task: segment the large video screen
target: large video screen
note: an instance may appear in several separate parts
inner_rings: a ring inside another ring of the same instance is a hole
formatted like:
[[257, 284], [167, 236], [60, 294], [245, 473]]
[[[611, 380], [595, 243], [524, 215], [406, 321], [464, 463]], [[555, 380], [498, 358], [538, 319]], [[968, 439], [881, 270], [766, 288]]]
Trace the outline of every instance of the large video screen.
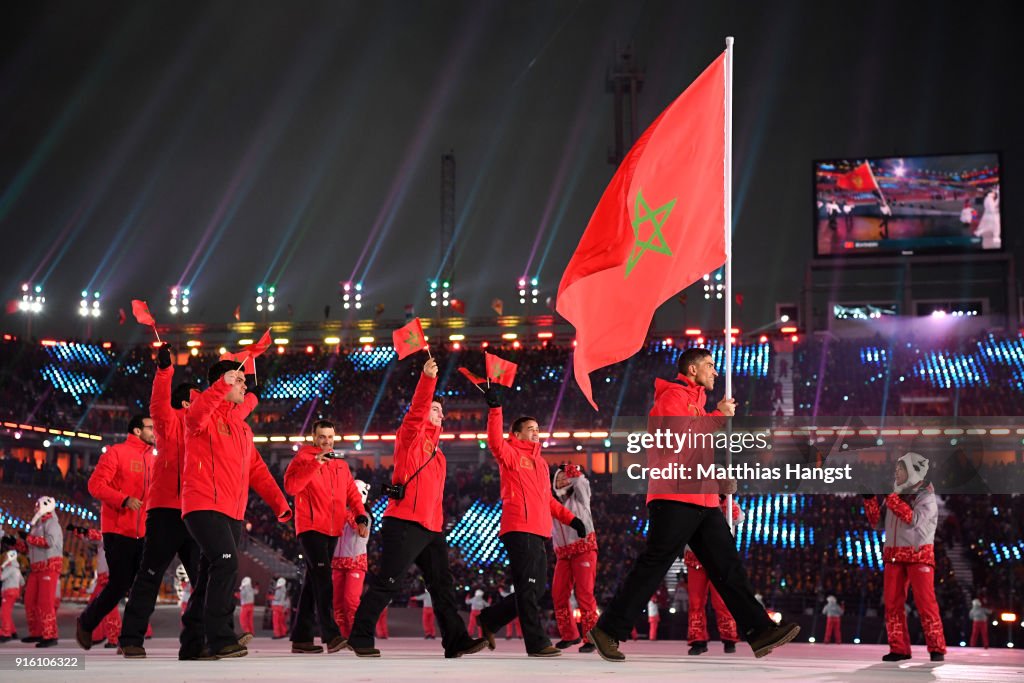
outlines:
[[822, 160], [814, 162], [815, 183], [814, 224], [816, 257], [872, 255], [914, 255], [939, 253], [990, 252], [1002, 249], [1000, 217], [1000, 158], [998, 153]]

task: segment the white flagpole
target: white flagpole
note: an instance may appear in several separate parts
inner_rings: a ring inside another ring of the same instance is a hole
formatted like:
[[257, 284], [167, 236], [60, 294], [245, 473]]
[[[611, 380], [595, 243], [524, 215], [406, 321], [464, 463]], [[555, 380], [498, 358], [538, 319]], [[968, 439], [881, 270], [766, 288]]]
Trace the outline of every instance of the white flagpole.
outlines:
[[[724, 353], [725, 397], [732, 398], [732, 302], [733, 298], [732, 287], [732, 146], [733, 88], [733, 56], [734, 37], [728, 36], [726, 40], [725, 75], [725, 119], [724, 198], [725, 287], [725, 334]], [[726, 518], [731, 532], [735, 531], [732, 512], [733, 498], [731, 493], [726, 495]], [[727, 450], [727, 464], [731, 466], [731, 451]]]

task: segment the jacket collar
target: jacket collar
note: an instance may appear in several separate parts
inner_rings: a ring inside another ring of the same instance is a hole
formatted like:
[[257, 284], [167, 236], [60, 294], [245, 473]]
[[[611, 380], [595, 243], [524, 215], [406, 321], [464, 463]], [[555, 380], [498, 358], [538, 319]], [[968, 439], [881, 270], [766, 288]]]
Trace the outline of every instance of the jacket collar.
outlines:
[[147, 444], [134, 434], [128, 434], [124, 443], [135, 450], [139, 450], [152, 449], [154, 446]]

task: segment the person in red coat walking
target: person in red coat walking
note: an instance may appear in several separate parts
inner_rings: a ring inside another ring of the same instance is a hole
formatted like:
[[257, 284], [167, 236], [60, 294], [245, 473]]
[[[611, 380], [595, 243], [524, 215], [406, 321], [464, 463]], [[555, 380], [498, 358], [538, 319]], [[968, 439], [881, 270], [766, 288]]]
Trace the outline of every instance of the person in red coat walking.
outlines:
[[327, 420], [318, 420], [312, 426], [313, 443], [299, 450], [287, 468], [284, 477], [285, 491], [294, 497], [296, 533], [302, 546], [306, 570], [299, 596], [297, 612], [291, 635], [293, 653], [321, 653], [324, 648], [313, 643], [315, 615], [322, 641], [328, 652], [336, 652], [345, 646], [346, 641], [333, 617], [331, 562], [339, 537], [348, 519], [350, 509], [354, 513], [359, 536], [368, 537], [368, 520], [361, 496], [347, 463], [334, 454], [335, 426]]
[[[200, 552], [198, 546], [187, 530], [181, 514], [181, 491], [185, 452], [185, 414], [191, 404], [191, 394], [200, 388], [189, 381], [172, 388], [174, 373], [171, 348], [165, 342], [157, 352], [157, 367], [153, 381], [150, 402], [150, 415], [153, 420], [156, 451], [146, 502], [146, 532], [140, 567], [130, 590], [120, 631], [121, 653], [127, 658], [144, 658], [146, 653], [143, 644], [146, 629], [155, 607], [163, 577], [174, 558], [178, 556], [190, 583], [197, 578]], [[246, 393], [245, 411], [250, 411], [256, 407], [255, 397]]]
[[439, 443], [444, 412], [441, 398], [434, 395], [438, 370], [437, 362], [431, 358], [425, 363], [409, 408], [396, 435], [392, 484], [388, 489], [390, 499], [383, 519], [381, 531], [382, 549], [378, 571], [372, 575], [366, 594], [362, 597], [348, 642], [349, 647], [359, 657], [380, 657], [380, 651], [374, 647], [374, 628], [380, 615], [399, 590], [401, 579], [413, 562], [419, 568], [433, 598], [446, 658], [456, 658], [479, 651], [487, 645], [484, 639], [471, 639], [460, 614], [448, 557], [448, 548], [443, 529], [443, 511], [442, 504], [446, 474], [446, 459]]
[[480, 612], [479, 622], [489, 647], [494, 649], [494, 633], [518, 617], [521, 624], [526, 652], [530, 657], [552, 657], [560, 655], [562, 651], [552, 645], [540, 622], [540, 600], [548, 580], [546, 541], [551, 537], [553, 517], [573, 530], [579, 540], [587, 536], [586, 526], [553, 497], [548, 464], [541, 453], [539, 424], [534, 417], [522, 416], [512, 423], [508, 440], [503, 437], [502, 388], [495, 384], [486, 391], [486, 400], [489, 407], [487, 430], [489, 448], [499, 467], [502, 510], [499, 536], [507, 552], [515, 592]]
[[[774, 624], [757, 601], [725, 518], [719, 507], [719, 493], [728, 494], [735, 491], [736, 481], [704, 482], [700, 484], [722, 484], [713, 490], [685, 491], [673, 490], [673, 486], [686, 490], [682, 479], [668, 482], [652, 478], [648, 485], [648, 531], [645, 548], [636, 559], [628, 575], [590, 634], [591, 640], [605, 661], [622, 662], [626, 657], [619, 649], [619, 642], [628, 639], [633, 626], [644, 610], [647, 598], [655, 592], [673, 563], [688, 544], [707, 571], [712, 584], [721, 596], [756, 657], [762, 657], [796, 637], [800, 629], [796, 624]], [[691, 420], [705, 417], [706, 391], [713, 389], [717, 373], [711, 353], [707, 349], [695, 347], [682, 352], [678, 362], [678, 375], [673, 381], [655, 380], [655, 401], [649, 417], [648, 432], [667, 426], [677, 432], [689, 429], [720, 430], [724, 418], [735, 414], [735, 399], [724, 397], [711, 415], [716, 419]], [[648, 453], [650, 465], [657, 466], [705, 459], [707, 449], [692, 449], [678, 453], [653, 447]]]
[[183, 618], [185, 627], [180, 638], [179, 659], [198, 659], [206, 653], [217, 659], [244, 656], [248, 652], [234, 631], [234, 591], [238, 581], [238, 546], [250, 487], [266, 502], [281, 523], [290, 520], [292, 513], [287, 501], [255, 447], [252, 432], [245, 420], [248, 413], [244, 408], [246, 389], [245, 379], [233, 361], [219, 361], [208, 371], [209, 389], [194, 394], [185, 419], [185, 463], [182, 480], [182, 513], [186, 527], [199, 546], [201, 553], [198, 575], [193, 585], [193, 593]]
[[[88, 650], [92, 647], [92, 633], [127, 594], [134, 580], [141, 561], [146, 530], [145, 504], [153, 464], [154, 422], [148, 415], [137, 415], [128, 423], [128, 435], [125, 441], [110, 447], [101, 456], [90, 478], [88, 486], [90, 493], [101, 501], [101, 525], [104, 554], [109, 571], [108, 582], [77, 619], [76, 640], [83, 649]], [[107, 633], [108, 641], [116, 641], [119, 633]], [[144, 635], [146, 626], [143, 621], [142, 630]]]

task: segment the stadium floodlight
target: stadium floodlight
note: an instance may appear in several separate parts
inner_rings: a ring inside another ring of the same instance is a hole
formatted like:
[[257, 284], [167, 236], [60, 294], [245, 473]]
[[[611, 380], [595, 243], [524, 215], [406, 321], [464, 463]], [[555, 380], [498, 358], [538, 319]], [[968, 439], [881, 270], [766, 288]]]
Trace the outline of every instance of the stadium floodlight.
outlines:
[[362, 308], [362, 292], [363, 286], [361, 282], [343, 282], [343, 295], [342, 293], [343, 307], [347, 310], [353, 308], [357, 310]]
[[703, 288], [704, 292], [704, 299], [708, 300], [715, 298], [719, 300], [723, 299], [725, 286], [722, 282], [722, 275], [720, 270], [713, 275], [706, 272], [702, 278], [704, 282]]
[[18, 304], [19, 310], [29, 314], [38, 314], [42, 312], [45, 301], [45, 297], [42, 293], [42, 286], [24, 282], [21, 288], [22, 294], [21, 299]]
[[184, 286], [183, 288], [175, 286], [170, 289], [169, 311], [173, 315], [184, 314], [188, 314], [190, 309], [190, 288]]
[[100, 292], [94, 292], [91, 297], [87, 290], [83, 290], [78, 311], [80, 316], [85, 317], [99, 317], [101, 313], [100, 304]]
[[257, 287], [256, 306], [258, 312], [262, 312], [265, 310], [268, 312], [274, 312], [276, 305], [276, 287], [273, 285], [262, 284]]
[[519, 299], [519, 303], [525, 305], [528, 301], [533, 304], [538, 303], [539, 289], [539, 281], [538, 277], [533, 277], [528, 279], [524, 276], [517, 281], [517, 288]]

